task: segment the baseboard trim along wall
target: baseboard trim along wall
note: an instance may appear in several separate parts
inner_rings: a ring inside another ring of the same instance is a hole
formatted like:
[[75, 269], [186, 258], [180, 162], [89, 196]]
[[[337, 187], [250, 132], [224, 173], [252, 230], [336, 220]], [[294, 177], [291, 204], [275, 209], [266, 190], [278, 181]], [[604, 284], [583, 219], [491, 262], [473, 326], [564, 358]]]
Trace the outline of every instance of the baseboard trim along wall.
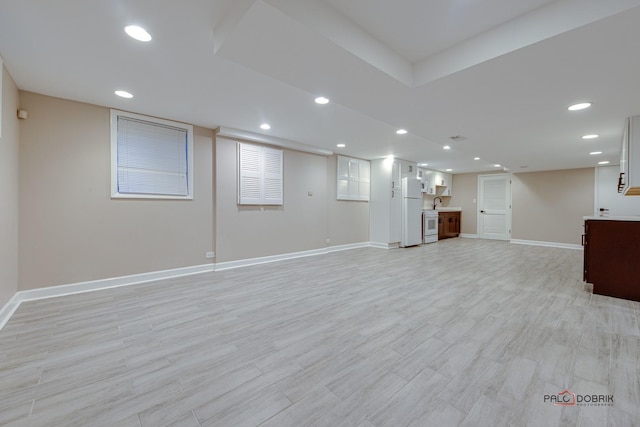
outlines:
[[537, 246], [558, 248], [578, 250], [583, 250], [583, 247], [581, 245], [573, 244], [561, 243], [553, 242], [537, 241], [531, 240], [511, 239], [510, 243], [516, 244]]
[[327, 250], [324, 248], [318, 249], [276, 255], [230, 261], [215, 263], [214, 271], [221, 271], [230, 269], [274, 262], [317, 255], [326, 254]]
[[366, 247], [376, 247], [369, 242], [351, 244], [338, 245], [320, 249], [234, 261], [165, 270], [105, 279], [35, 289], [17, 292], [0, 310], [0, 331], [23, 302], [51, 298], [68, 295], [142, 283], [203, 273], [223, 270], [292, 259]]
[[165, 279], [173, 278], [214, 271], [214, 264], [205, 264], [203, 265], [179, 268], [146, 273], [76, 283], [22, 291], [18, 291], [0, 311], [0, 331], [17, 309], [22, 302], [44, 299], [86, 292], [136, 284]]
[[214, 269], [218, 271], [255, 265], [299, 258], [320, 255], [340, 251], [373, 246], [370, 242], [331, 246], [324, 248], [276, 255], [231, 261], [216, 263]]
[[464, 238], [472, 238], [477, 239], [479, 235], [475, 234], [461, 233], [459, 236], [459, 237]]
[[332, 246], [327, 247], [327, 251], [330, 252], [328, 253], [341, 251], [361, 248], [370, 247], [374, 247], [371, 242], [362, 242], [360, 243], [348, 244]]
[[[22, 302], [56, 297], [148, 282], [153, 281], [209, 272], [218, 271], [293, 259], [367, 247], [386, 249], [398, 248], [398, 244], [386, 244], [375, 242], [362, 242], [358, 243], [332, 246], [319, 249], [269, 256], [225, 262], [172, 269], [105, 279], [36, 289], [17, 292], [0, 310], [0, 331], [3, 328]], [[511, 239], [510, 243], [519, 244], [582, 250], [582, 245], [515, 239]], [[469, 238], [477, 238], [476, 234], [461, 234], [460, 237]]]
[[374, 242], [370, 242], [368, 246], [381, 249], [391, 249], [400, 248], [399, 243], [386, 243]]
[[0, 310], [0, 332], [2, 329], [20, 305], [18, 294], [17, 292]]

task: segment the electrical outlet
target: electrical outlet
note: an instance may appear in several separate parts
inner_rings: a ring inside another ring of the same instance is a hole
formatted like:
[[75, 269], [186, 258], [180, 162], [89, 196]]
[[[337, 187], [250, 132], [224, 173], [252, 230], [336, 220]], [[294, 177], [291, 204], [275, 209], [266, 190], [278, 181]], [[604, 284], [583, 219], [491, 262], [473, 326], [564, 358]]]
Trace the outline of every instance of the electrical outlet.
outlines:
[[215, 257], [215, 252], [206, 252], [205, 255], [207, 259], [210, 259]]
[[330, 242], [330, 238], [327, 238], [326, 241], [327, 244], [331, 243]]

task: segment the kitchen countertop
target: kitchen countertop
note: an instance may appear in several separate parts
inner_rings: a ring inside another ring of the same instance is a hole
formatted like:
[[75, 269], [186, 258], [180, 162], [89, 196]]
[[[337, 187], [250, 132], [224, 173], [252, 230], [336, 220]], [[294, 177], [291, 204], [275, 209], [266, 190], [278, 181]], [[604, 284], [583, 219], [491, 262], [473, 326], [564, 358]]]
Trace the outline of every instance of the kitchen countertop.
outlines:
[[640, 221], [640, 216], [612, 216], [608, 217], [592, 216], [584, 216], [583, 219], [586, 220], [595, 220], [616, 221]]

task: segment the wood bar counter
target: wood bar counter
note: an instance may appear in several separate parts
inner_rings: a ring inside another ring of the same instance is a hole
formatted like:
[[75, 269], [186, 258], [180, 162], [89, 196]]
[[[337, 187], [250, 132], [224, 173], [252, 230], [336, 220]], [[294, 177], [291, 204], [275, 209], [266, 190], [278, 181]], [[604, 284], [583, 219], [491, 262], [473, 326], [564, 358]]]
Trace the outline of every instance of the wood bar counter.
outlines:
[[632, 300], [640, 302], [640, 217], [585, 217], [585, 232], [583, 236], [584, 256], [584, 281], [593, 284], [593, 293]]

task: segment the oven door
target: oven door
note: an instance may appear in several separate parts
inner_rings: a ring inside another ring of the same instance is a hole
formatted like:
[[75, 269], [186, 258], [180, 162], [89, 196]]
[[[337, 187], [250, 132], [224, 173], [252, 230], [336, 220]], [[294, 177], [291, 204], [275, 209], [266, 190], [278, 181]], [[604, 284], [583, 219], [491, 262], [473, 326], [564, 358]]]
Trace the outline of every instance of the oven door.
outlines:
[[424, 211], [423, 214], [423, 243], [432, 243], [437, 241], [438, 237], [438, 213], [433, 211]]
[[429, 215], [425, 215], [425, 235], [433, 235], [438, 233], [438, 216]]

